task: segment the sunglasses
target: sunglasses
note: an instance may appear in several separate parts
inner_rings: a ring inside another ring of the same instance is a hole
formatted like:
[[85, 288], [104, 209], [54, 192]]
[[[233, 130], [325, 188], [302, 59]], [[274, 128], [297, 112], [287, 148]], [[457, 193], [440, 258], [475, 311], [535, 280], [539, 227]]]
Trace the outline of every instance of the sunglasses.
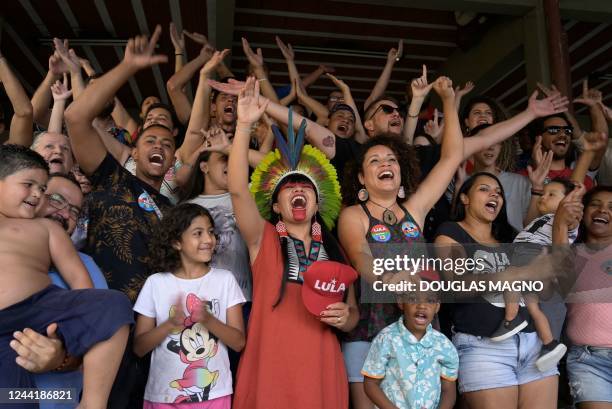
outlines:
[[398, 107], [396, 107], [389, 105], [385, 104], [381, 104], [373, 113], [369, 118], [370, 119], [372, 118], [381, 110], [386, 114], [388, 115], [393, 113], [396, 112], [399, 114], [400, 112]]
[[58, 210], [62, 210], [68, 207], [69, 209], [69, 216], [72, 220], [76, 221], [81, 213], [81, 209], [75, 206], [69, 204], [67, 200], [60, 194], [56, 193], [46, 195], [50, 205], [54, 208]]
[[563, 131], [565, 135], [571, 136], [573, 133], [573, 127], [571, 126], [549, 126], [545, 128], [543, 130], [551, 135], [555, 135], [562, 131]]

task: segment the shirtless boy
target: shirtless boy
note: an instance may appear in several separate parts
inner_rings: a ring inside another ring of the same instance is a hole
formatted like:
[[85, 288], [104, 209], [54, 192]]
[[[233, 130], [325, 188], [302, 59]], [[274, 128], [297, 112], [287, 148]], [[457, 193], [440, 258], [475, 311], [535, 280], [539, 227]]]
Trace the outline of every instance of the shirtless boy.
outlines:
[[[35, 210], [39, 203], [46, 199], [44, 194], [48, 175], [48, 167], [42, 156], [27, 148], [15, 145], [2, 145], [0, 149], [0, 267], [0, 375], [0, 388], [34, 387], [29, 373], [16, 364], [16, 354], [9, 345], [13, 332], [28, 327], [43, 334], [47, 326], [54, 322], [58, 324], [58, 332], [70, 356], [83, 356], [84, 388], [80, 408], [106, 408], [107, 399], [126, 344], [129, 326], [132, 322], [131, 303], [120, 293], [108, 290], [94, 290], [86, 270], [65, 231], [56, 222], [45, 219], [35, 219]], [[64, 290], [52, 285], [48, 273], [51, 263], [55, 266], [69, 286], [75, 291]]]

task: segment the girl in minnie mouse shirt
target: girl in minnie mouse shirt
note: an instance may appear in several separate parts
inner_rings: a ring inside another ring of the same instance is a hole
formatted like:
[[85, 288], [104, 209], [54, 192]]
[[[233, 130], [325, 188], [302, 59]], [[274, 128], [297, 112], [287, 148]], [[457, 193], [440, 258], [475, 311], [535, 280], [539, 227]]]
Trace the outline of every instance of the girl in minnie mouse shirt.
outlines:
[[138, 315], [133, 346], [135, 354], [142, 356], [153, 350], [151, 366], [144, 397], [144, 409], [166, 409], [170, 408], [201, 409], [229, 409], [231, 405], [232, 379], [227, 351], [227, 347], [240, 352], [244, 346], [245, 342], [242, 308], [245, 299], [233, 274], [229, 271], [210, 267], [216, 243], [213, 220], [207, 210], [195, 204], [182, 204], [167, 212], [151, 243], [151, 265], [154, 271], [171, 271], [154, 274], [148, 278], [141, 291], [134, 307]]

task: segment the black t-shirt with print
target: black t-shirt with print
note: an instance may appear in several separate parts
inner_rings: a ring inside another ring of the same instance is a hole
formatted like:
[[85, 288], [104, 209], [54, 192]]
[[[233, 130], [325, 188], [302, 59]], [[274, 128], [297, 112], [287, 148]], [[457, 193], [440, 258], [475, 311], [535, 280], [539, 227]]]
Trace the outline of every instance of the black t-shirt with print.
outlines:
[[87, 242], [84, 252], [92, 256], [105, 275], [110, 288], [122, 291], [134, 302], [149, 273], [147, 267], [148, 245], [154, 226], [160, 221], [158, 212], [162, 212], [171, 206], [170, 202], [154, 188], [137, 178], [119, 164], [109, 153], [90, 178], [92, 185], [92, 191], [88, 196], [89, 216]]
[[[478, 336], [490, 337], [500, 325], [505, 317], [505, 310], [503, 302], [503, 294], [488, 294], [464, 300], [460, 303], [444, 304], [445, 313], [449, 313], [454, 332], [460, 332]], [[503, 271], [510, 266], [511, 255], [506, 246], [488, 246], [477, 243], [457, 222], [445, 222], [438, 228], [437, 236], [446, 236], [465, 246], [465, 258], [485, 260], [485, 269], [479, 274], [491, 274]], [[529, 315], [525, 307], [520, 306], [519, 314], [524, 320], [529, 320]], [[534, 332], [533, 328], [530, 324], [521, 332]]]
[[[362, 149], [362, 145], [358, 143], [352, 138], [342, 138], [335, 136], [336, 149], [336, 153], [333, 159], [330, 161], [337, 171], [339, 183], [342, 185], [347, 164], [353, 161], [355, 161]], [[443, 222], [448, 221], [450, 213], [450, 205], [443, 195], [437, 202], [426, 216], [423, 232], [425, 239], [429, 242], [433, 241], [437, 229]], [[421, 180], [423, 180], [440, 159], [441, 149], [441, 145], [435, 145], [431, 146], [418, 146], [414, 148], [417, 156], [421, 173]]]

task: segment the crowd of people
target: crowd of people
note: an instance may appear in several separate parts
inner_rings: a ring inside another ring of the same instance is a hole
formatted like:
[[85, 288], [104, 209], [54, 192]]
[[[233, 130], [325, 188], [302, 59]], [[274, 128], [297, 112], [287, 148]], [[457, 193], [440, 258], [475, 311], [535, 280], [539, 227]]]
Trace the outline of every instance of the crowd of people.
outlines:
[[[539, 86], [523, 111], [510, 115], [491, 97], [469, 96], [475, 84], [455, 85], [448, 76], [430, 80], [425, 65], [419, 78], [411, 80], [405, 102], [385, 93], [403, 44], [390, 50], [380, 76], [363, 106], [358, 106], [340, 73], [325, 65], [302, 77], [291, 45], [275, 39], [287, 63], [290, 85], [274, 89], [262, 53], [241, 40], [249, 65], [247, 78], [237, 79], [223, 62], [229, 50], [216, 50], [201, 33], [179, 32], [170, 24], [176, 70], [166, 83], [171, 107], [155, 96], [145, 97], [136, 118], [120, 103], [116, 93], [139, 71], [170, 61], [155, 49], [162, 30], [128, 40], [123, 61], [106, 73], [98, 73], [65, 42], [55, 38], [47, 75], [31, 98], [26, 94], [6, 57], [0, 54], [0, 79], [14, 111], [0, 155], [0, 263], [5, 264], [0, 291], [0, 388], [70, 389], [77, 392], [72, 404], [48, 401], [0, 403], [0, 408], [115, 408], [298, 409], [449, 408], [556, 409], [563, 401], [580, 409], [612, 409], [612, 144], [607, 136], [612, 110], [604, 105], [601, 93], [585, 84], [582, 95], [571, 102], [554, 87]], [[452, 293], [454, 302], [443, 302], [449, 295], [434, 291], [400, 291], [375, 294], [375, 282], [390, 288], [405, 283], [462, 280], [464, 285], [483, 277], [492, 282], [543, 281], [547, 294], [477, 291]], [[486, 260], [485, 268], [459, 275], [452, 271], [374, 271], [374, 260], [401, 256], [417, 259], [425, 254], [440, 258]], [[309, 85], [327, 79], [336, 86], [324, 105], [308, 94]], [[185, 39], [201, 44], [201, 53], [189, 62], [184, 60]], [[587, 106], [591, 121], [577, 122], [570, 104]], [[199, 73], [197, 89], [191, 101], [185, 87]], [[569, 388], [572, 403], [560, 392]]]

